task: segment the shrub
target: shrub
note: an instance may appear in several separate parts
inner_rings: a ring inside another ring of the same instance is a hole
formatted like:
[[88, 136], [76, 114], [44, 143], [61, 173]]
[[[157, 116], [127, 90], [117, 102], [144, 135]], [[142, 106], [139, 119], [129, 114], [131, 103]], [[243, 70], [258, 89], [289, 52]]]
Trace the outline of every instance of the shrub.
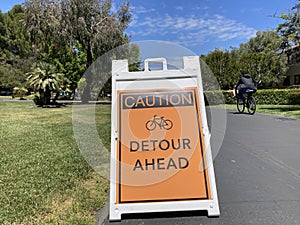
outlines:
[[276, 89], [274, 90], [270, 89], [268, 90], [260, 90], [255, 94], [255, 98], [258, 104], [267, 104], [280, 105], [284, 105], [288, 104], [288, 90], [286, 89], [282, 89], [280, 90]]
[[300, 89], [298, 90], [291, 90], [289, 93], [288, 100], [288, 104], [293, 105], [300, 105]]
[[[300, 105], [300, 89], [266, 89], [262, 90], [259, 90], [254, 94], [257, 104], [262, 104], [285, 105]], [[234, 98], [231, 91], [227, 91], [223, 90], [224, 91], [206, 91], [204, 92], [205, 100], [206, 105], [215, 105], [222, 104], [223, 98], [225, 102], [227, 104], [235, 104], [236, 102], [236, 98]]]
[[24, 99], [25, 96], [28, 91], [26, 88], [22, 87], [14, 87], [13, 90], [13, 96], [15, 97], [19, 97], [20, 99]]
[[223, 104], [225, 103], [224, 96], [223, 96], [221, 91], [206, 91], [204, 92], [205, 104], [208, 105], [216, 105]]
[[255, 98], [258, 104], [264, 104], [283, 105], [292, 105], [299, 104], [300, 102], [300, 89], [270, 89], [266, 90], [258, 90], [256, 94], [255, 93]]

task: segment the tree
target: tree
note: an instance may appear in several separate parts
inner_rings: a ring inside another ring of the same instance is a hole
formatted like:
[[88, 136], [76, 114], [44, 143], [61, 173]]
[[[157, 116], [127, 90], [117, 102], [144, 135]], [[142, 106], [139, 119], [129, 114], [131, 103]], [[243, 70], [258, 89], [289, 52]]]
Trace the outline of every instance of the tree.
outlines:
[[[103, 83], [96, 83], [92, 86], [97, 86], [97, 87], [101, 86], [102, 88], [100, 92], [103, 98], [103, 94], [111, 93], [111, 87], [112, 89], [111, 82], [112, 84], [111, 75], [111, 59], [128, 59], [129, 71], [132, 72], [139, 71], [142, 69], [140, 68], [141, 62], [139, 48], [138, 44], [132, 43], [134, 44], [129, 44], [118, 47], [101, 58], [101, 61], [96, 63], [96, 67], [102, 67], [99, 73], [101, 73], [104, 79], [97, 79]], [[102, 63], [106, 61], [108, 62], [106, 63]], [[105, 65], [105, 68], [103, 68], [103, 65]]]
[[202, 57], [207, 64], [209, 66], [219, 82], [222, 89], [227, 89], [234, 86], [242, 73], [249, 73], [257, 83], [264, 87], [278, 84], [282, 82], [285, 76], [287, 69], [287, 62], [286, 55], [280, 51], [281, 39], [275, 31], [266, 31], [262, 32], [258, 31], [255, 37], [251, 38], [247, 43], [241, 44], [239, 48], [234, 48], [230, 51], [222, 51], [218, 49]]
[[278, 34], [282, 37], [282, 43], [281, 48], [284, 49], [288, 48], [292, 45], [299, 44], [300, 42], [300, 15], [299, 11], [300, 7], [300, 0], [298, 0], [298, 3], [293, 7], [289, 13], [280, 15], [282, 16], [279, 17], [285, 21], [279, 25], [277, 29]]
[[4, 63], [0, 63], [0, 87], [8, 89], [12, 89], [14, 87], [19, 86], [23, 86], [26, 82], [26, 77], [24, 73], [20, 70], [13, 67], [12, 65]]
[[[66, 45], [70, 46], [70, 51], [76, 51], [75, 47], [77, 42], [81, 47], [81, 51], [86, 54], [86, 70], [90, 67], [94, 59], [108, 51], [118, 46], [129, 42], [129, 38], [123, 33], [127, 27], [131, 17], [129, 10], [129, 3], [123, 3], [116, 11], [112, 10], [111, 0], [25, 0], [25, 23], [29, 34], [38, 53], [41, 48], [45, 51], [49, 51], [49, 45], [59, 50], [64, 49]], [[92, 83], [92, 77], [86, 77], [87, 87], [84, 91], [84, 101], [88, 101]]]
[[18, 4], [19, 5], [16, 5], [9, 11], [4, 15], [4, 19], [6, 27], [6, 37], [7, 43], [6, 49], [10, 52], [16, 55], [20, 56], [20, 58], [24, 58], [28, 57], [30, 49], [30, 46], [28, 41], [26, 37], [26, 32], [23, 26], [22, 21], [24, 17], [24, 10], [22, 6]]
[[234, 59], [229, 51], [224, 51], [217, 49], [216, 49], [212, 52], [211, 52], [206, 56], [202, 56], [202, 58], [210, 68], [217, 79], [219, 83], [221, 88], [226, 89], [227, 89], [232, 86], [236, 81], [237, 77], [236, 75], [238, 70], [237, 67], [235, 59]]
[[285, 76], [287, 69], [287, 59], [285, 54], [280, 51], [281, 45], [281, 39], [275, 31], [264, 31], [262, 32], [258, 31], [255, 37], [251, 38], [247, 43], [240, 45], [239, 53], [239, 57], [240, 71], [245, 72], [251, 74], [255, 81], [263, 86], [269, 86], [276, 85], [280, 84], [283, 80]]
[[39, 105], [50, 105], [51, 103], [51, 97], [53, 94], [57, 94], [58, 92], [62, 90], [65, 85], [66, 81], [63, 74], [61, 73], [57, 73], [54, 66], [50, 64], [45, 63], [41, 63], [31, 72], [27, 73], [28, 77], [28, 82], [31, 87], [39, 94], [36, 99], [36, 104]]
[[129, 70], [130, 72], [139, 71], [142, 69], [140, 67], [141, 63], [139, 47], [137, 44], [131, 44], [129, 45], [128, 46], [128, 53], [127, 53], [125, 58], [129, 59], [128, 60], [129, 66]]
[[44, 53], [43, 56], [44, 61], [49, 63], [55, 66], [58, 73], [63, 73], [65, 77], [69, 80], [68, 88], [74, 93], [77, 87], [79, 81], [81, 77], [85, 70], [86, 54], [80, 50], [82, 49], [78, 43], [75, 45], [76, 51], [69, 51], [69, 47], [65, 45], [65, 49], [64, 53], [55, 51], [53, 47], [48, 53]]
[[0, 49], [4, 50], [3, 49], [7, 46], [5, 46], [6, 42], [5, 37], [6, 32], [4, 20], [4, 16], [1, 10], [0, 11]]
[[29, 69], [31, 64], [29, 51], [30, 47], [29, 43], [25, 36], [25, 31], [22, 25], [22, 20], [24, 16], [24, 11], [21, 5], [15, 5], [11, 10], [4, 14], [0, 13], [0, 87], [11, 89], [16, 86], [22, 86], [26, 82], [26, 78], [25, 74]]

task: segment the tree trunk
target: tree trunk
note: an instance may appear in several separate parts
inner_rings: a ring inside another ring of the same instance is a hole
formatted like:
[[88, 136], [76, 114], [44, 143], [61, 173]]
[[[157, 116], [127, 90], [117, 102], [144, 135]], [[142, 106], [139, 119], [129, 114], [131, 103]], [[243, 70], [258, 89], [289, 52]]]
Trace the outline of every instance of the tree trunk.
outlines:
[[59, 92], [58, 91], [55, 95], [54, 99], [53, 100], [53, 104], [56, 104], [59, 96]]
[[[86, 85], [87, 84], [84, 90], [83, 89], [82, 99], [82, 103], [88, 103], [89, 100], [91, 100], [91, 92], [92, 76], [91, 71], [87, 72], [85, 77], [86, 81]], [[87, 50], [87, 55], [86, 70], [88, 70], [91, 65], [92, 65], [93, 61], [91, 45], [89, 43]]]
[[51, 92], [49, 88], [50, 87], [46, 87], [46, 90], [44, 94], [45, 96], [45, 101], [46, 105], [50, 105], [51, 101], [50, 103], [51, 99]]

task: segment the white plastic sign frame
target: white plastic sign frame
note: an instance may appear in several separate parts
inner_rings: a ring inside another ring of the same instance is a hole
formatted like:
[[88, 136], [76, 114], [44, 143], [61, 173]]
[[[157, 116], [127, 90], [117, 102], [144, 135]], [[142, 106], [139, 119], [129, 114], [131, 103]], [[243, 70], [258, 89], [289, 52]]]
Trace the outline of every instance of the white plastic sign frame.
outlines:
[[[177, 70], [167, 70], [167, 62], [165, 58], [154, 58], [145, 60], [145, 71], [137, 72], [128, 72], [128, 60], [113, 60], [112, 65], [112, 107], [111, 140], [111, 159], [110, 182], [110, 200], [109, 221], [115, 221], [121, 220], [121, 215], [124, 214], [136, 213], [157, 212], [183, 211], [202, 210], [206, 210], [209, 216], [219, 216], [220, 214], [212, 157], [210, 141], [210, 133], [208, 127], [204, 99], [199, 57], [195, 56], [183, 57], [183, 69]], [[205, 156], [208, 163], [207, 167], [209, 178], [209, 182], [211, 195], [211, 199], [201, 200], [171, 201], [133, 203], [117, 203], [117, 195], [118, 171], [119, 173], [117, 154], [117, 147], [116, 143], [119, 137], [118, 124], [118, 97], [117, 95], [118, 91], [126, 91], [128, 87], [132, 90], [144, 90], [158, 88], [170, 88], [170, 81], [182, 88], [186, 87], [195, 86], [198, 88], [198, 96], [201, 112], [202, 126], [205, 148]], [[149, 64], [152, 62], [158, 62], [162, 63], [162, 70], [149, 71]]]

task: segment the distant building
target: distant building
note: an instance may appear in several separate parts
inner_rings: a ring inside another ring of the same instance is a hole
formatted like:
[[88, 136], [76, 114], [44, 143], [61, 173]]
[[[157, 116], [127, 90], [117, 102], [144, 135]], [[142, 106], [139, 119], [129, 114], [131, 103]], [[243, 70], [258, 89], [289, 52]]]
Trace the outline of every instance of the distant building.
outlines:
[[297, 45], [296, 45], [287, 50], [286, 51], [288, 62], [288, 64], [289, 68], [287, 72], [286, 77], [283, 84], [285, 86], [300, 85], [300, 44], [299, 44]]

